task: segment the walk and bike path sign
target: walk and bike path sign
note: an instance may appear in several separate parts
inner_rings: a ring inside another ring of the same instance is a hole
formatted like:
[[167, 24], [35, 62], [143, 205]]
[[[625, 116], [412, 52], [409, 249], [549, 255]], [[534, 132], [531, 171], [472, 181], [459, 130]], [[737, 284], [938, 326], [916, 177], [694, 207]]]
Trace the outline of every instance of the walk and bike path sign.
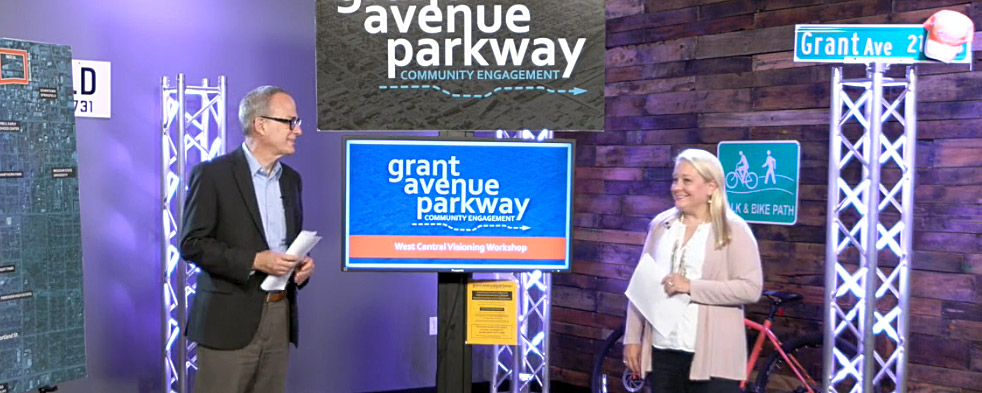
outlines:
[[718, 157], [722, 164], [725, 176], [725, 189], [730, 207], [746, 221], [756, 223], [786, 225], [793, 225], [797, 222], [800, 161], [800, 144], [796, 141], [723, 141], [718, 144]]

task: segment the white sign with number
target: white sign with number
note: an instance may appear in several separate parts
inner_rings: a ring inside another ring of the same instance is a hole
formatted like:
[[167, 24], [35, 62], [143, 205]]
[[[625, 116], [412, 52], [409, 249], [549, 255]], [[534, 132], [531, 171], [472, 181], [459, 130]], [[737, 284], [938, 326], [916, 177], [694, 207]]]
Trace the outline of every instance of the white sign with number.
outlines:
[[75, 117], [111, 118], [111, 63], [102, 61], [73, 60], [73, 85], [75, 112]]

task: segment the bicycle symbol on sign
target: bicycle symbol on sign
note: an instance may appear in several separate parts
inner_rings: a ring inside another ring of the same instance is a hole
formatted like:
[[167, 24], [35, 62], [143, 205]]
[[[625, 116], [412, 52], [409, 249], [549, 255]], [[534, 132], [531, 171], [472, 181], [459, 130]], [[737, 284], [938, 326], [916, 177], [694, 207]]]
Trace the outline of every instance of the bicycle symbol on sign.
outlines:
[[726, 174], [725, 180], [727, 188], [730, 189], [735, 188], [738, 184], [742, 184], [749, 189], [755, 189], [758, 184], [758, 176], [756, 173], [744, 171], [734, 171]]
[[740, 159], [736, 166], [735, 170], [726, 174], [725, 177], [726, 188], [731, 189], [736, 188], [738, 184], [742, 184], [749, 189], [752, 190], [756, 188], [758, 184], [758, 176], [756, 173], [749, 171], [749, 164], [746, 157], [742, 151], [739, 151]]

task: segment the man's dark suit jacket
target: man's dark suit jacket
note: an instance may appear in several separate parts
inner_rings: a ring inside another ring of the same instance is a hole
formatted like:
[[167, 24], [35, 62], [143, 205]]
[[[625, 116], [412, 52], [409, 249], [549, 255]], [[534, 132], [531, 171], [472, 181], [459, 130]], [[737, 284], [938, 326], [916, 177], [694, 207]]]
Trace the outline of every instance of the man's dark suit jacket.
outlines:
[[[186, 330], [186, 337], [206, 347], [225, 350], [244, 348], [257, 331], [265, 300], [265, 292], [259, 287], [268, 274], [257, 271], [250, 275], [256, 253], [268, 249], [248, 162], [242, 147], [233, 152], [200, 164], [192, 170], [184, 212], [180, 249], [184, 259], [197, 265], [202, 271], [197, 277], [197, 292], [191, 305]], [[279, 181], [285, 213], [288, 245], [293, 242], [302, 227], [301, 178], [296, 171], [282, 163], [282, 173]], [[297, 285], [291, 280], [286, 289], [290, 307], [290, 341], [298, 345], [298, 323], [296, 299]]]

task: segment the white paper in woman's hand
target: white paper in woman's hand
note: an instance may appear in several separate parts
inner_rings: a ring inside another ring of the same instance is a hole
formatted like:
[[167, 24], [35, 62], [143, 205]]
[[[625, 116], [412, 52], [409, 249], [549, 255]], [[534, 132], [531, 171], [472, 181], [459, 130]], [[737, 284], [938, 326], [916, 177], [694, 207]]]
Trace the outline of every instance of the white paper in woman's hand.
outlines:
[[648, 253], [644, 253], [633, 274], [625, 294], [632, 303], [660, 334], [667, 335], [680, 319], [690, 301], [690, 297], [684, 294], [669, 296], [665, 291], [661, 282], [670, 272], [670, 265], [663, 263], [657, 263]]

